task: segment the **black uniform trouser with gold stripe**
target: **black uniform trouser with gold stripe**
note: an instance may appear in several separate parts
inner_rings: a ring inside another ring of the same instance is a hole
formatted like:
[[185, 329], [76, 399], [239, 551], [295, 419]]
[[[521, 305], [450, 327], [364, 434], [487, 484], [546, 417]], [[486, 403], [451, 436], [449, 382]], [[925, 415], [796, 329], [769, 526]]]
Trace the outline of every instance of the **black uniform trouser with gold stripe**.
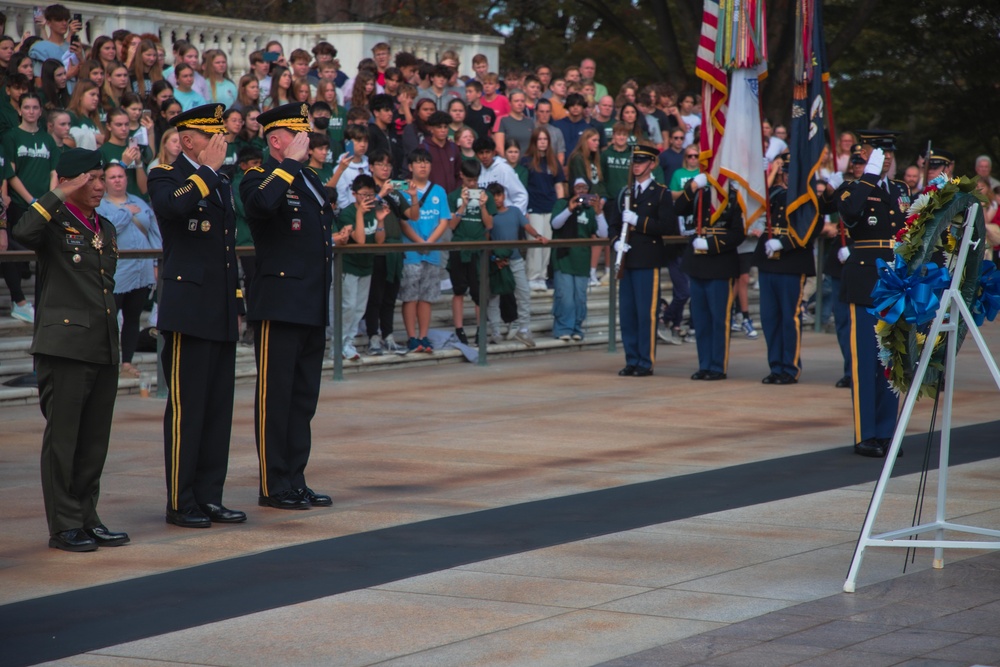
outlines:
[[227, 473], [233, 412], [236, 343], [211, 341], [180, 333], [163, 331], [165, 340], [161, 358], [168, 388], [168, 397], [164, 420], [165, 465], [169, 508], [176, 510], [188, 509], [201, 504], [222, 504], [223, 488]]
[[306, 486], [304, 472], [311, 449], [311, 420], [315, 413], [319, 396], [322, 365], [325, 347], [325, 328], [266, 320], [255, 322], [255, 354], [258, 372], [255, 405], [255, 430], [260, 472], [260, 495], [269, 496]]

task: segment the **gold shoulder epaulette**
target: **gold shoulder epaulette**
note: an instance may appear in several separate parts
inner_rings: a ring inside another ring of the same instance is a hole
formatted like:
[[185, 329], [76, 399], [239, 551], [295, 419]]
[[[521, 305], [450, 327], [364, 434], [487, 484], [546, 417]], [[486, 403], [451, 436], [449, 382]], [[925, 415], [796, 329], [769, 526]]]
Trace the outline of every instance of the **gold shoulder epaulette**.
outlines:
[[172, 170], [173, 168], [171, 165], [163, 163], [159, 164], [154, 168], [168, 170]]
[[258, 166], [255, 166], [248, 169], [243, 173], [255, 172], [259, 172], [264, 173], [265, 170]]

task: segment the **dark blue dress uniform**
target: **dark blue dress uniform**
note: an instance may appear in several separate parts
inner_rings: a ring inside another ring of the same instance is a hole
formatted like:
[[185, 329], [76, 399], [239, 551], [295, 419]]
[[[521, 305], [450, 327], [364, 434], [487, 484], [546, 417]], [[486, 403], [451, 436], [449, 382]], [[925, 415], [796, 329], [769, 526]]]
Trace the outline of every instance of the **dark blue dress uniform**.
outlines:
[[[644, 376], [652, 374], [655, 358], [657, 296], [659, 292], [660, 270], [666, 256], [666, 247], [662, 239], [663, 235], [679, 235], [679, 225], [670, 190], [649, 178], [644, 183], [635, 185], [629, 208], [638, 215], [638, 223], [629, 229], [627, 241], [630, 247], [623, 260], [623, 273], [619, 291], [621, 335], [626, 358], [626, 367], [619, 374]], [[610, 234], [615, 240], [621, 237], [624, 224], [618, 211], [624, 210], [625, 189], [618, 196], [618, 205], [612, 213], [610, 224]], [[655, 159], [655, 153], [650, 157], [642, 152], [647, 148], [637, 145], [633, 158], [637, 162]]]
[[[852, 369], [853, 365], [851, 349], [850, 308], [840, 297], [842, 281], [843, 267], [838, 255], [841, 248], [845, 246], [851, 248], [852, 242], [839, 215], [838, 202], [845, 191], [846, 183], [842, 183], [836, 190], [828, 187], [820, 197], [820, 213], [838, 214], [838, 234], [827, 247], [826, 255], [823, 259], [823, 274], [828, 277], [831, 290], [831, 309], [834, 317], [835, 333], [843, 361], [843, 376], [837, 382], [835, 386], [839, 388], [851, 387]], [[852, 162], [859, 158], [851, 157]]]
[[[236, 345], [238, 338], [236, 231], [235, 209], [228, 179], [205, 165], [197, 165], [183, 153], [171, 165], [160, 165], [149, 172], [148, 191], [163, 237], [162, 285], [159, 301], [158, 327], [165, 339], [161, 356], [168, 392], [164, 421], [164, 446], [167, 493], [167, 522], [186, 527], [207, 527], [211, 520], [229, 522], [246, 520], [244, 515], [219, 516], [213, 508], [221, 508], [224, 483], [227, 475], [233, 409]], [[223, 106], [212, 104], [194, 108], [172, 119], [172, 124], [180, 131], [194, 130], [209, 134], [225, 132], [221, 118]]]
[[765, 384], [793, 384], [798, 382], [802, 367], [801, 354], [801, 323], [800, 308], [807, 278], [815, 275], [815, 261], [813, 255], [813, 241], [821, 226], [816, 225], [812, 234], [800, 246], [790, 235], [786, 211], [787, 187], [775, 184], [769, 192], [772, 238], [779, 240], [782, 246], [780, 253], [768, 258], [764, 247], [768, 239], [767, 233], [762, 234], [755, 250], [754, 262], [759, 272], [761, 328], [765, 336], [770, 374], [761, 380]]
[[745, 238], [745, 227], [741, 208], [736, 202], [735, 192], [730, 191], [729, 204], [714, 223], [710, 222], [709, 198], [705, 190], [699, 198], [693, 181], [689, 181], [676, 204], [679, 214], [688, 201], [695, 207], [694, 216], [702, 221], [701, 237], [708, 243], [707, 251], [696, 251], [691, 243], [685, 247], [680, 266], [691, 282], [691, 308], [693, 321], [697, 323], [695, 335], [699, 366], [698, 371], [691, 376], [693, 380], [718, 380], [726, 378], [730, 337], [730, 319], [734, 293], [734, 284], [740, 273], [740, 263], [737, 248]]
[[[317, 496], [307, 487], [304, 474], [311, 447], [310, 423], [317, 406], [325, 344], [325, 329], [329, 321], [328, 296], [331, 285], [333, 208], [318, 177], [297, 160], [269, 158], [260, 168], [249, 169], [239, 187], [257, 253], [257, 268], [249, 293], [247, 319], [255, 325], [255, 351], [258, 371], [255, 422], [260, 471], [260, 505], [288, 509], [330, 504], [329, 497]], [[264, 133], [282, 129], [294, 132], [308, 131], [307, 106], [292, 103], [260, 115]]]
[[[895, 429], [899, 401], [888, 382], [877, 356], [878, 344], [874, 329], [878, 319], [866, 310], [873, 305], [871, 293], [878, 279], [876, 261], [881, 258], [891, 265], [894, 260], [895, 234], [904, 226], [905, 213], [909, 206], [909, 190], [903, 182], [882, 179], [876, 174], [863, 174], [859, 179], [846, 185], [838, 201], [842, 218], [853, 240], [852, 253], [844, 265], [841, 286], [841, 299], [849, 304], [851, 316], [853, 397], [855, 448], [857, 453], [877, 457], [884, 456]], [[861, 141], [889, 151], [894, 150], [895, 134], [874, 131], [870, 134], [861, 132]]]
[[[114, 543], [96, 539], [92, 532], [103, 525], [96, 509], [100, 491], [100, 480], [107, 454], [118, 384], [119, 332], [114, 294], [114, 277], [118, 256], [115, 228], [111, 222], [95, 213], [88, 228], [53, 191], [31, 204], [15, 228], [16, 239], [37, 253], [40, 285], [31, 351], [35, 358], [41, 411], [46, 421], [41, 450], [41, 484], [52, 547], [73, 551], [92, 551], [99, 546], [128, 542], [126, 535]], [[62, 156], [56, 172], [62, 177], [69, 178], [103, 167], [99, 152], [73, 149]]]

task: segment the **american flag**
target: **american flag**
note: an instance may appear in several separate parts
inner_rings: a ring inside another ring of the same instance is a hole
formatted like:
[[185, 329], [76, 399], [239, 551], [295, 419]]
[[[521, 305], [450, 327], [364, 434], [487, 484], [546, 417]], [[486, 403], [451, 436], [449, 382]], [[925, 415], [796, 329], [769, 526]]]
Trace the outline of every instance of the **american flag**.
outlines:
[[700, 160], [702, 171], [707, 175], [711, 188], [711, 218], [714, 223], [728, 203], [727, 177], [720, 173], [719, 151], [725, 129], [728, 110], [728, 78], [726, 72], [716, 64], [715, 57], [720, 5], [719, 0], [705, 0], [704, 5], [702, 30], [696, 55], [696, 74], [703, 82], [702, 105], [702, 120], [700, 138]]

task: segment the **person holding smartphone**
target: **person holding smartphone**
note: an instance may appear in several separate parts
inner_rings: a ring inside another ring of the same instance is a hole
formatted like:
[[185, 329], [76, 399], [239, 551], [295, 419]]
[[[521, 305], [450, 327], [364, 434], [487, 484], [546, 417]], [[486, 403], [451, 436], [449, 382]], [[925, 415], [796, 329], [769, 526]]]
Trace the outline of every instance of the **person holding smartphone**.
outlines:
[[99, 149], [105, 161], [110, 164], [117, 163], [121, 164], [125, 169], [128, 181], [127, 192], [148, 201], [147, 192], [147, 175], [141, 159], [141, 151], [134, 137], [129, 137], [129, 118], [127, 112], [119, 108], [110, 112], [107, 117], [105, 141]]
[[[71, 37], [82, 28], [82, 23], [76, 20], [72, 21], [70, 11], [62, 5], [54, 4], [45, 8], [43, 13], [44, 25], [48, 26], [50, 35], [48, 39], [37, 41], [31, 47], [28, 54], [33, 64], [35, 77], [41, 77], [43, 61], [51, 58], [65, 63], [67, 54], [71, 52]], [[67, 78], [74, 81], [79, 74], [80, 48], [78, 43], [73, 52], [75, 62], [66, 65]]]

